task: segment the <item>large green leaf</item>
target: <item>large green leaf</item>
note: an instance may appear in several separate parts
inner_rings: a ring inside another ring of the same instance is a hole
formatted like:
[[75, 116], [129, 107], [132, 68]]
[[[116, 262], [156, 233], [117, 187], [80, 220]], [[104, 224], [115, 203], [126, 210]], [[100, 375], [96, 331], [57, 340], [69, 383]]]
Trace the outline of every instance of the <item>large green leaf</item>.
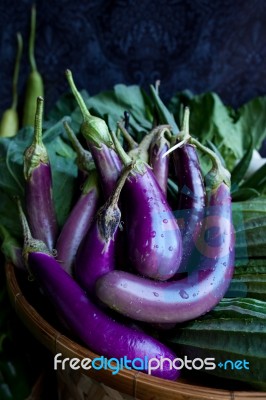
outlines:
[[247, 138], [252, 135], [254, 146], [254, 148], [259, 149], [261, 146], [263, 140], [266, 136], [266, 96], [261, 97], [257, 97], [251, 100], [238, 109], [238, 113], [239, 117], [236, 123], [236, 125], [241, 133], [243, 140], [244, 147], [248, 146], [244, 143], [248, 143]]

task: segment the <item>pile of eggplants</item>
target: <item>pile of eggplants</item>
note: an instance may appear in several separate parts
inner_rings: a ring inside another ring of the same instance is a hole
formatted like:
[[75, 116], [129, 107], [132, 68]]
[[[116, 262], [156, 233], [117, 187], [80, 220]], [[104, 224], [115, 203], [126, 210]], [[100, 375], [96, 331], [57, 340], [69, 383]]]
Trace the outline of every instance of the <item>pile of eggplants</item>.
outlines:
[[[137, 144], [127, 132], [129, 116], [126, 112], [124, 120], [118, 122], [116, 133], [109, 130], [103, 119], [91, 115], [75, 85], [71, 71], [67, 70], [66, 77], [83, 117], [80, 130], [87, 148], [82, 147], [71, 127], [71, 123], [65, 122], [64, 127], [78, 155], [80, 193], [63, 227], [59, 230], [54, 206], [52, 173], [48, 155], [42, 139], [43, 97], [37, 97], [33, 144], [24, 152], [25, 198], [25, 208], [17, 201], [24, 237], [23, 258], [26, 269], [52, 303], [59, 318], [74, 336], [93, 351], [108, 358], [154, 358], [166, 357], [172, 360], [178, 357], [170, 348], [145, 332], [142, 322], [166, 329], [185, 321], [189, 321], [205, 314], [216, 306], [224, 296], [232, 278], [234, 266], [234, 230], [232, 222], [230, 187], [230, 175], [212, 150], [204, 146], [189, 133], [189, 109], [185, 109], [182, 129], [178, 132], [169, 125], [158, 125]], [[153, 370], [154, 375], [166, 379], [177, 380], [180, 371], [170, 369], [166, 362], [163, 370]], [[178, 202], [171, 204], [168, 197], [167, 185], [169, 173], [178, 187]], [[212, 165], [208, 174], [203, 177], [197, 152], [205, 153]]]

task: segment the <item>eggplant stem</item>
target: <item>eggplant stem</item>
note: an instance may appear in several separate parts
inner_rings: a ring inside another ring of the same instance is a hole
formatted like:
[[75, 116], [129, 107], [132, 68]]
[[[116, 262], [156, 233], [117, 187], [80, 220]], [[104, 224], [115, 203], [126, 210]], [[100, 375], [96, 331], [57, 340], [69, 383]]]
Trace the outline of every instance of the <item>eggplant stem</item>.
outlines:
[[213, 165], [211, 169], [205, 177], [205, 181], [206, 179], [208, 184], [211, 188], [211, 189], [216, 187], [222, 182], [224, 182], [229, 188], [231, 185], [231, 175], [229, 171], [223, 166], [221, 161], [214, 151], [213, 151], [209, 148], [201, 144], [198, 140], [194, 138], [190, 138], [190, 143], [194, 145], [201, 151], [209, 156], [211, 160]]
[[151, 132], [144, 136], [142, 140], [137, 148], [131, 150], [128, 154], [132, 159], [140, 158], [140, 159], [148, 163], [148, 153], [147, 153], [154, 137], [155, 136], [163, 129], [168, 129], [170, 132], [171, 126], [166, 124], [165, 125], [161, 125], [157, 126], [151, 130]]
[[18, 95], [17, 90], [18, 78], [20, 66], [21, 56], [22, 56], [23, 44], [22, 35], [19, 33], [17, 33], [17, 51], [15, 65], [13, 77], [12, 86], [12, 102], [11, 109], [16, 110], [18, 101]]
[[133, 168], [133, 164], [131, 161], [131, 164], [130, 164], [125, 167], [124, 168], [118, 181], [116, 187], [113, 192], [113, 193], [110, 198], [110, 203], [108, 204], [112, 207], [115, 206], [118, 202], [120, 195], [122, 189], [129, 175]]
[[67, 69], [65, 72], [66, 77], [72, 92], [79, 106], [84, 119], [85, 120], [86, 118], [92, 116], [87, 108], [85, 103], [76, 86], [74, 82], [73, 77], [71, 70]]
[[42, 127], [43, 111], [43, 107], [44, 99], [40, 96], [38, 96], [37, 99], [36, 112], [35, 116], [34, 133], [34, 143], [37, 145], [42, 145]]
[[134, 149], [138, 147], [138, 143], [136, 143], [127, 130], [121, 121], [117, 122], [117, 125], [121, 132], [122, 132], [123, 136], [126, 140], [127, 141], [130, 148], [130, 150]]
[[[170, 147], [170, 149], [163, 154], [162, 157], [163, 158], [165, 157], [178, 148], [182, 147], [183, 146], [187, 143], [190, 142], [191, 136], [189, 132], [189, 120], [190, 112], [189, 107], [185, 107], [184, 114], [183, 118], [182, 129], [179, 134], [178, 137], [179, 142], [174, 145]], [[177, 138], [173, 139], [176, 140], [176, 139]]]
[[35, 4], [32, 5], [31, 14], [31, 26], [29, 42], [29, 59], [32, 72], [36, 71], [37, 69], [36, 62], [34, 54], [35, 41], [36, 29], [36, 8]]
[[24, 247], [25, 245], [27, 246], [33, 238], [30, 230], [29, 225], [24, 212], [23, 211], [20, 199], [17, 197], [15, 197], [15, 201], [17, 202], [17, 205], [19, 213], [21, 223], [23, 232], [24, 242]]
[[[90, 167], [93, 163], [93, 159], [91, 153], [83, 148], [83, 147], [77, 138], [74, 132], [66, 120], [65, 122], [64, 120], [63, 125], [67, 134], [72, 144], [72, 145], [76, 152], [79, 160], [81, 160], [83, 165]], [[92, 168], [87, 168], [90, 169]]]
[[131, 158], [125, 151], [122, 146], [117, 137], [113, 131], [110, 131], [110, 132], [114, 145], [119, 157], [124, 165], [126, 166], [132, 163], [132, 159]]

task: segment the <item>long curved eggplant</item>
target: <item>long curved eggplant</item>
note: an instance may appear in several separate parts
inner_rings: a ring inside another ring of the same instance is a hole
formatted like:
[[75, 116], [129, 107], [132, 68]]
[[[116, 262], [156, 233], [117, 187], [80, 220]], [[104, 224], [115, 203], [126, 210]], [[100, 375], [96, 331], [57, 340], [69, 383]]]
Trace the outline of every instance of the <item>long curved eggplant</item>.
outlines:
[[65, 270], [72, 275], [73, 273], [72, 269], [73, 267], [75, 257], [80, 244], [88, 231], [98, 207], [99, 199], [98, 176], [96, 171], [91, 171], [89, 176], [83, 186], [81, 195], [69, 215], [61, 231], [56, 243], [57, 259]]
[[108, 127], [103, 119], [93, 116], [90, 114], [82, 97], [78, 91], [73, 80], [72, 74], [70, 70], [66, 70], [66, 77], [73, 94], [79, 106], [83, 116], [83, 122], [81, 126], [81, 132], [86, 140], [99, 174], [104, 195], [106, 199], [110, 196], [120, 175], [122, 168], [122, 164], [113, 147], [112, 139], [109, 133]]
[[[93, 351], [108, 358], [113, 358], [122, 359], [126, 356], [130, 360], [137, 358], [146, 359], [157, 358], [168, 358], [173, 361], [176, 355], [164, 345], [155, 339], [137, 329], [132, 328], [117, 322], [112, 318], [108, 316], [94, 304], [86, 295], [84, 291], [78, 284], [60, 265], [51, 254], [43, 242], [35, 240], [31, 236], [25, 216], [21, 209], [20, 213], [24, 234], [24, 255], [27, 266], [30, 272], [35, 278], [39, 284], [47, 298], [49, 298], [57, 313], [75, 336]], [[176, 380], [179, 375], [179, 371], [170, 368], [168, 361], [162, 370], [158, 368], [151, 372], [155, 376], [171, 380]], [[146, 366], [144, 366], [144, 372], [148, 372]]]
[[35, 116], [34, 137], [32, 145], [24, 152], [24, 174], [26, 182], [25, 186], [25, 190], [27, 213], [31, 230], [36, 238], [43, 241], [51, 251], [53, 249], [57, 236], [58, 228], [52, 193], [52, 177], [48, 154], [42, 140], [43, 97], [37, 97], [37, 107]]
[[207, 180], [210, 190], [208, 194], [208, 206], [206, 210], [203, 227], [199, 226], [195, 229], [194, 242], [200, 254], [197, 269], [186, 277], [177, 281], [167, 282], [156, 282], [121, 271], [113, 271], [98, 280], [96, 286], [96, 293], [101, 301], [122, 314], [137, 320], [155, 323], [179, 323], [199, 317], [213, 308], [222, 298], [228, 289], [234, 270], [234, 229], [232, 223], [232, 218], [230, 188], [228, 173], [210, 150], [206, 150], [211, 156], [213, 160], [213, 168], [207, 176]]
[[[152, 169], [140, 160], [136, 160], [134, 167], [125, 183], [121, 198], [123, 204], [122, 207], [124, 214], [123, 218], [127, 241], [128, 258], [134, 268], [141, 274], [145, 276], [160, 280], [166, 280], [172, 277], [177, 271], [179, 267], [182, 255], [182, 243], [180, 230], [175, 218], [163, 192], [160, 187], [152, 171]], [[125, 165], [129, 164], [133, 161], [124, 151], [114, 134], [113, 139], [118, 153]]]
[[189, 142], [189, 109], [185, 108], [183, 127], [181, 131], [175, 140], [178, 145], [183, 142], [183, 145], [172, 152], [174, 171], [175, 169], [175, 180], [179, 188], [177, 206], [176, 208], [178, 219], [183, 221], [181, 230], [183, 246], [183, 254], [182, 259], [178, 273], [188, 272], [195, 262], [194, 258], [195, 254], [193, 253], [194, 247], [193, 235], [197, 225], [203, 222], [204, 214], [206, 203], [206, 192], [197, 152], [195, 146]]
[[78, 250], [75, 261], [75, 277], [83, 289], [87, 292], [89, 296], [94, 297], [95, 284], [98, 278], [115, 269], [115, 242], [121, 218], [121, 213], [118, 204], [120, 194], [132, 166], [124, 170], [113, 193], [104, 205], [100, 208], [95, 217], [90, 228]]

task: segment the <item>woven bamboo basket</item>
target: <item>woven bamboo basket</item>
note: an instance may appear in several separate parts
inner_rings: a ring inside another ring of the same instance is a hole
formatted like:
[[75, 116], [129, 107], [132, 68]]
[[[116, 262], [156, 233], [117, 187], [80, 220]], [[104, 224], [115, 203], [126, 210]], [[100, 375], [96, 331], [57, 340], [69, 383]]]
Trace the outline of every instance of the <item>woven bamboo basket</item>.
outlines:
[[[159, 378], [152, 377], [139, 371], [128, 370], [124, 369], [114, 376], [111, 370], [83, 370], [82, 373], [78, 370], [73, 370], [67, 369], [58, 371], [58, 384], [59, 400], [84, 400], [88, 399], [101, 400], [202, 400], [253, 400], [262, 399], [266, 400], [266, 393], [243, 390], [229, 390], [225, 388], [217, 388], [210, 385], [210, 381], [195, 384], [189, 381], [182, 379], [175, 382], [163, 380]], [[29, 300], [27, 294], [23, 289], [18, 278], [15, 269], [12, 264], [7, 264], [6, 269], [7, 287], [11, 301], [16, 312], [31, 334], [54, 355], [58, 353], [62, 353], [62, 357], [77, 358], [81, 359], [86, 358], [94, 359], [99, 356], [83, 346], [68, 337], [58, 324], [59, 328], [47, 321]]]

